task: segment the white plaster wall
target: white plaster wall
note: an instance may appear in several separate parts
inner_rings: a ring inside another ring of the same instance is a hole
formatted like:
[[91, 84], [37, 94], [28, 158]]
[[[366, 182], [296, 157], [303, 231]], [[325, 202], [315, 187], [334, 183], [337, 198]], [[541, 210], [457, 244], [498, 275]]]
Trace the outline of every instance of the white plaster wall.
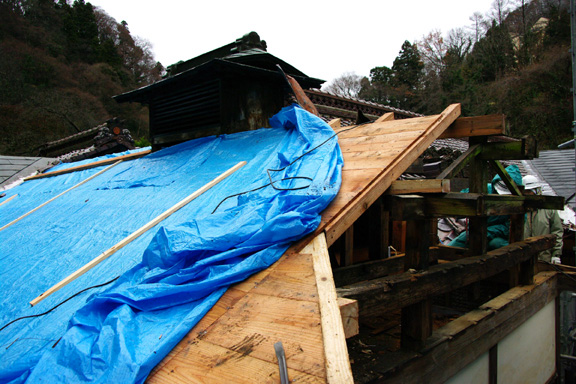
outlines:
[[469, 364], [463, 369], [446, 382], [446, 384], [460, 384], [464, 383], [469, 384], [487, 384], [489, 377], [489, 360], [488, 353], [485, 353], [473, 362]]
[[556, 349], [555, 322], [555, 301], [551, 301], [542, 309], [500, 342], [498, 346], [498, 382], [514, 384], [528, 384], [532, 383], [537, 384], [546, 383], [555, 371], [555, 353]]

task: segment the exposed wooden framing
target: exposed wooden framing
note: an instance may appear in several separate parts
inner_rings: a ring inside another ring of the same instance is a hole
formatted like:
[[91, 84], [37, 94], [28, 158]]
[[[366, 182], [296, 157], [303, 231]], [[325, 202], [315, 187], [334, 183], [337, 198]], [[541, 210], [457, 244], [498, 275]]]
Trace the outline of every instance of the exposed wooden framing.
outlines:
[[469, 249], [465, 248], [456, 247], [439, 244], [430, 248], [431, 255], [433, 255], [436, 260], [454, 261], [459, 260], [465, 257], [470, 257]]
[[528, 260], [534, 254], [546, 249], [551, 248], [555, 240], [554, 235], [547, 235], [533, 238], [491, 251], [484, 255], [470, 257], [449, 263], [434, 265], [425, 271], [416, 273], [408, 272], [401, 274], [372, 280], [343, 287], [338, 289], [338, 296], [358, 300], [360, 307], [360, 316], [367, 316], [405, 307], [433, 297], [437, 295], [447, 293], [498, 274], [521, 262]]
[[113, 164], [107, 167], [91, 176], [80, 182], [71, 187], [31, 210], [17, 218], [12, 221], [4, 226], [0, 227], [0, 231], [5, 229], [16, 223], [41, 208], [72, 190], [84, 184], [117, 165], [123, 161], [119, 160]]
[[[402, 337], [401, 341], [403, 347], [413, 348], [421, 345], [432, 333], [432, 302], [429, 298], [402, 308], [402, 320], [401, 325]], [[426, 271], [429, 266], [429, 242], [430, 222], [427, 220], [412, 220], [407, 222], [406, 246], [405, 265], [405, 271], [413, 270], [422, 271]]]
[[549, 209], [562, 209], [564, 201], [563, 197], [555, 196], [524, 196], [502, 195], [488, 195], [473, 193], [450, 193], [442, 195], [432, 195], [424, 197], [417, 195], [407, 195], [385, 196], [386, 207], [390, 207], [392, 220], [405, 220], [431, 217], [462, 216], [474, 217], [479, 216], [502, 215], [523, 214], [526, 209], [540, 209], [545, 207]]
[[506, 185], [509, 191], [513, 194], [517, 196], [522, 196], [522, 193], [519, 188], [514, 181], [510, 176], [502, 164], [497, 160], [490, 160], [489, 162], [493, 165], [496, 170], [498, 175], [500, 176], [502, 180]]
[[485, 115], [487, 116], [467, 117], [461, 117], [451, 124], [439, 138], [461, 138], [474, 136], [478, 136], [501, 135], [506, 133], [505, 122], [505, 115]]
[[538, 156], [537, 146], [533, 137], [525, 137], [518, 141], [504, 142], [492, 142], [486, 143], [482, 146], [482, 150], [478, 158], [485, 160], [530, 160]]
[[389, 230], [389, 213], [384, 210], [384, 205], [382, 199], [378, 199], [375, 203], [371, 205], [367, 212], [370, 224], [368, 228], [369, 236], [369, 258], [372, 260], [382, 259], [387, 257], [387, 250], [389, 243], [389, 238], [388, 234]]
[[[487, 217], [473, 217], [475, 216], [469, 218], [468, 247], [473, 255], [479, 255], [487, 253]], [[478, 193], [483, 194], [487, 193], [487, 186], [488, 174], [485, 161], [480, 160], [478, 157], [474, 157], [470, 163], [470, 182], [469, 191], [473, 193]], [[477, 144], [484, 145], [487, 141], [487, 136], [482, 136], [480, 137], [471, 137], [469, 140], [469, 144], [473, 146]]]
[[[460, 104], [453, 104], [447, 108], [431, 122], [417, 138], [410, 142], [400, 150], [395, 158], [386, 162], [386, 166], [383, 170], [379, 171], [377, 176], [357, 194], [347, 205], [346, 209], [341, 210], [329, 219], [327, 225], [321, 225], [317, 231], [326, 230], [328, 244], [330, 245], [343, 234], [346, 229], [380, 196], [385, 192], [393, 181], [397, 179], [406, 168], [442, 133], [460, 114]], [[418, 121], [430, 121], [430, 118], [414, 118], [402, 123], [402, 128], [407, 124], [418, 124]], [[358, 131], [353, 135], [361, 135], [363, 131]], [[393, 121], [381, 124], [392, 124], [397, 121]]]
[[367, 280], [370, 280], [401, 272], [404, 270], [404, 255], [400, 255], [380, 260], [376, 260], [335, 269], [333, 272], [336, 286], [339, 287], [356, 283]]
[[438, 175], [436, 179], [448, 179], [453, 177], [457, 174], [475, 157], [481, 152], [481, 146], [477, 144], [475, 145], [471, 145], [466, 152], [461, 155], [449, 166], [439, 175]]
[[333, 281], [332, 272], [329, 259], [328, 248], [324, 234], [319, 234], [314, 239], [304, 251], [312, 254], [313, 258], [314, 271], [318, 290], [324, 348], [326, 359], [326, 368], [327, 382], [331, 384], [340, 383], [344, 384], [353, 382], [352, 374], [340, 311], [338, 307], [337, 296]]
[[396, 195], [399, 194], [428, 193], [450, 193], [450, 179], [423, 179], [421, 180], [398, 180], [394, 181], [386, 192], [386, 194]]
[[242, 161], [226, 171], [185, 198], [125, 238], [68, 276], [31, 301], [30, 304], [33, 306], [79, 277], [143, 234], [174, 213], [223, 180], [244, 166], [246, 162]]
[[126, 161], [129, 160], [133, 160], [144, 156], [150, 153], [150, 150], [146, 150], [113, 158], [97, 161], [90, 163], [56, 171], [48, 172], [28, 177], [24, 179], [25, 181], [30, 180], [55, 176], [97, 167], [114, 163], [120, 160]]
[[[420, 354], [416, 357], [412, 356], [408, 362], [392, 367], [388, 367], [390, 373], [381, 379], [389, 384], [402, 383], [421, 383], [424, 377], [428, 383], [437, 383], [444, 382], [482, 355], [487, 352], [504, 337], [512, 332], [556, 297], [557, 293], [557, 274], [548, 272], [543, 272], [536, 276], [534, 285], [516, 287], [495, 298], [476, 309], [449, 323], [434, 333], [426, 342], [426, 346], [420, 350]], [[438, 362], [450, 362], [442, 364], [442, 368], [438, 370]]]
[[341, 258], [341, 265], [344, 266], [350, 265], [353, 263], [354, 251], [354, 225], [351, 225], [345, 232], [343, 236], [343, 244]]
[[7, 203], [12, 200], [18, 196], [18, 194], [16, 194], [12, 196], [5, 200], [0, 203], [0, 207], [1, 206]]

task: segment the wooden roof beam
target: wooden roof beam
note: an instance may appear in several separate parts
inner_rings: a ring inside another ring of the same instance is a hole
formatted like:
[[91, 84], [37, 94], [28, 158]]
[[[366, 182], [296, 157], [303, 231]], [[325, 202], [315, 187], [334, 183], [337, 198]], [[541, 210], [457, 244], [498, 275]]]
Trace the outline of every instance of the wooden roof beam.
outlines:
[[527, 136], [518, 141], [506, 142], [491, 142], [483, 144], [481, 153], [479, 154], [479, 158], [483, 160], [530, 160], [538, 156], [537, 145], [535, 138], [530, 136]]
[[391, 213], [391, 218], [398, 221], [450, 216], [479, 217], [498, 215], [520, 214], [532, 209], [564, 209], [564, 198], [559, 196], [540, 196], [489, 195], [470, 193], [449, 193], [442, 195], [421, 196], [417, 195], [391, 195], [385, 197], [385, 203]]
[[392, 310], [406, 307], [441, 294], [447, 293], [471, 284], [496, 275], [532, 258], [535, 254], [553, 246], [555, 239], [554, 235], [545, 235], [540, 237], [529, 238], [489, 252], [485, 255], [475, 256], [452, 262], [434, 265], [427, 270], [415, 273], [410, 272], [362, 282], [342, 287], [337, 289], [338, 296], [356, 300], [359, 302], [360, 317], [381, 314]]
[[[406, 359], [383, 362], [387, 366], [379, 365], [381, 372], [390, 372], [382, 379], [391, 384], [411, 382], [420, 382], [424, 376], [429, 383], [444, 382], [491, 349], [496, 344], [520, 326], [528, 319], [557, 297], [558, 281], [562, 276], [553, 272], [544, 272], [536, 276], [534, 285], [516, 287], [495, 298], [476, 309], [460, 317], [434, 332], [418, 354], [406, 355]], [[444, 364], [442, 369], [438, 369], [438, 362], [447, 362], [451, 364]]]
[[475, 136], [479, 136], [502, 135], [506, 134], [505, 115], [499, 114], [493, 114], [495, 115], [490, 115], [470, 117], [461, 117], [455, 120], [444, 132], [439, 138], [461, 138]]

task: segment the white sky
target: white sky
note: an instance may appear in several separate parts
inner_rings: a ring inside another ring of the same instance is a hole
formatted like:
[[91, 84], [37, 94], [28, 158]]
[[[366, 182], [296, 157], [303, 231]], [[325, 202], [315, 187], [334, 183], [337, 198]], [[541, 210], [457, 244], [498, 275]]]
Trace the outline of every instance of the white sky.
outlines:
[[286, 2], [251, 0], [184, 1], [180, 0], [85, 0], [100, 7], [119, 22], [125, 19], [132, 34], [151, 42], [155, 56], [165, 67], [176, 62], [189, 59], [232, 42], [251, 31], [256, 31], [268, 46], [268, 52], [296, 67], [309, 76], [329, 81], [347, 72], [354, 72], [359, 75], [368, 76], [371, 68], [378, 66], [391, 67], [405, 39], [412, 43], [435, 29], [445, 34], [452, 28], [471, 26], [470, 16], [477, 12], [487, 15], [494, 0], [335, 0], [328, 1], [296, 0]]

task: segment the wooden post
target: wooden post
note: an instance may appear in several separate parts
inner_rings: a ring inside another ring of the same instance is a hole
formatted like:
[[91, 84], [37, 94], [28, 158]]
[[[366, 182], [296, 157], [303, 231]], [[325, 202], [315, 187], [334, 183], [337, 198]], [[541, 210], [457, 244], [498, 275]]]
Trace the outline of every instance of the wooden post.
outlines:
[[[422, 346], [424, 342], [432, 333], [432, 301], [429, 299], [409, 306], [402, 309], [402, 337], [401, 342], [403, 347], [412, 348], [418, 348]], [[431, 226], [429, 220], [411, 220], [407, 222], [406, 243], [405, 270], [413, 269], [418, 270], [426, 270], [429, 266], [429, 248], [430, 230]]]
[[[472, 255], [479, 255], [487, 253], [487, 217], [471, 217], [469, 220], [469, 248]], [[486, 162], [481, 160], [476, 156], [470, 163], [470, 193], [487, 193], [487, 184], [488, 176]], [[470, 146], [478, 144], [482, 144], [487, 141], [486, 137], [471, 137], [469, 141]]]
[[382, 198], [377, 199], [368, 210], [369, 220], [369, 258], [372, 260], [379, 260], [387, 257], [388, 239], [388, 227], [389, 213], [384, 210], [384, 206]]
[[177, 211], [220, 182], [245, 165], [246, 161], [242, 161], [226, 171], [167, 210], [122, 240], [64, 279], [31, 301], [30, 304], [33, 306], [44, 299], [48, 296], [57, 291], [85, 273], [134, 240]]
[[341, 266], [348, 266], [353, 264], [354, 248], [354, 224], [352, 224], [345, 232], [343, 236], [343, 243], [341, 261]]

